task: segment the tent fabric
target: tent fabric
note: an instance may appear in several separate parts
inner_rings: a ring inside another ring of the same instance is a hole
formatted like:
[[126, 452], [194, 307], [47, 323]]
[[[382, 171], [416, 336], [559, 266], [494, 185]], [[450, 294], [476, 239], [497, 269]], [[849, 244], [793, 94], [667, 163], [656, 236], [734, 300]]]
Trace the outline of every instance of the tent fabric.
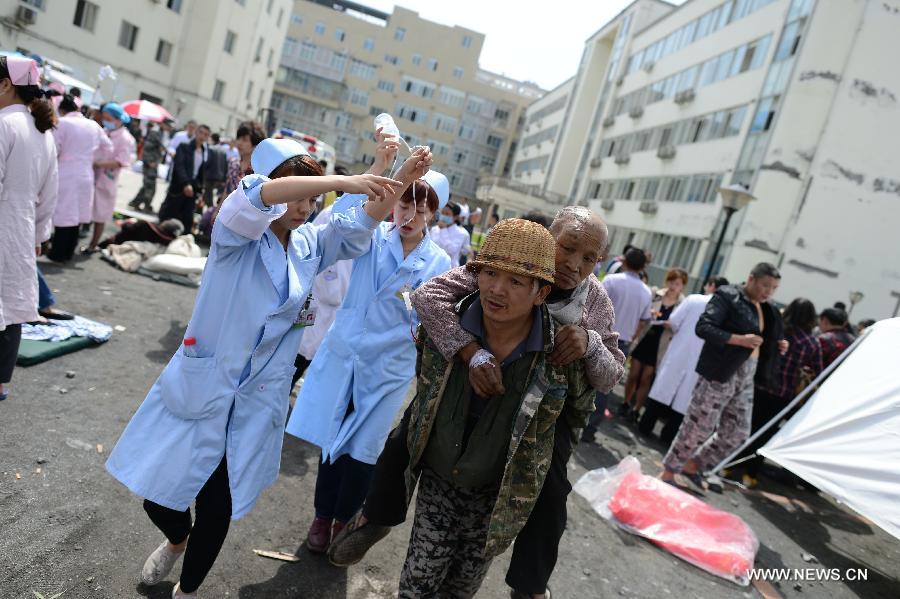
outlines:
[[866, 331], [866, 336], [805, 404], [758, 453], [779, 464], [855, 510], [894, 536], [900, 539], [900, 377], [897, 370], [897, 361], [900, 354], [900, 318], [893, 318], [878, 323]]

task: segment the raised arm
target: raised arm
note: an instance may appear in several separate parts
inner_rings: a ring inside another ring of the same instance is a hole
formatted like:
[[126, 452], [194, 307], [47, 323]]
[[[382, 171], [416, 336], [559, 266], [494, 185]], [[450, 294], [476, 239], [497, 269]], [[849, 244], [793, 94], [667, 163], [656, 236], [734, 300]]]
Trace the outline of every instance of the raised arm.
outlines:
[[586, 375], [591, 386], [597, 391], [608, 393], [617, 383], [623, 374], [625, 357], [618, 347], [618, 333], [613, 331], [614, 313], [612, 302], [602, 285], [596, 284], [596, 293], [590, 292], [583, 316], [582, 325], [588, 333], [588, 347], [583, 359]]
[[455, 305], [465, 297], [477, 290], [477, 276], [463, 267], [455, 268], [424, 283], [411, 293], [411, 301], [419, 319], [440, 352], [447, 360], [451, 360], [465, 347], [476, 342], [474, 337], [461, 327], [459, 316], [455, 311]]

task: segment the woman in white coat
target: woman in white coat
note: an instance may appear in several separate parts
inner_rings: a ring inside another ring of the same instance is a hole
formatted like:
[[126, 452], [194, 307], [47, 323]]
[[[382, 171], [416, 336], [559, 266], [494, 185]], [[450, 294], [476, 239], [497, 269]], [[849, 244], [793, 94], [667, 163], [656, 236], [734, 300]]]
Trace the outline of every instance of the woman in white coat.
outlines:
[[7, 399], [8, 391], [5, 387], [11, 380], [21, 338], [21, 324], [37, 320], [38, 294], [36, 260], [41, 244], [50, 237], [51, 221], [57, 198], [57, 168], [56, 151], [52, 135], [48, 133], [56, 124], [55, 112], [49, 101], [42, 99], [37, 64], [30, 58], [0, 56], [0, 400]]
[[72, 96], [65, 94], [59, 103], [58, 111], [62, 115], [54, 133], [59, 167], [59, 178], [60, 182], [57, 206], [53, 216], [54, 233], [51, 248], [46, 256], [51, 260], [61, 262], [69, 261], [73, 256], [79, 239], [79, 227], [82, 221], [80, 213], [84, 205], [92, 206], [95, 185], [93, 163], [96, 152], [112, 153], [112, 144], [102, 128], [93, 120], [83, 116]]
[[644, 411], [639, 422], [639, 431], [647, 435], [652, 435], [657, 420], [666, 415], [666, 423], [660, 434], [661, 441], [667, 446], [674, 440], [683, 418], [689, 406], [693, 389], [699, 376], [695, 370], [704, 341], [695, 334], [695, 327], [709, 300], [717, 288], [729, 282], [723, 277], [712, 277], [704, 286], [704, 294], [693, 294], [686, 297], [671, 315], [665, 326], [671, 330], [672, 335], [668, 348], [659, 365]]
[[376, 462], [415, 372], [416, 352], [413, 337], [416, 323], [408, 297], [410, 292], [432, 277], [450, 269], [450, 258], [426, 233], [428, 224], [440, 206], [439, 195], [449, 198], [449, 184], [442, 174], [431, 171], [406, 191], [394, 208], [393, 223], [383, 223], [376, 231], [367, 253], [355, 259], [349, 289], [335, 320], [308, 369], [286, 431], [320, 447], [322, 451], [314, 497], [315, 517], [308, 532], [306, 544], [310, 551], [324, 553], [330, 542], [361, 507], [369, 488]]
[[[186, 558], [173, 597], [193, 596], [212, 566], [226, 536], [230, 519], [238, 519], [250, 512], [260, 493], [277, 478], [287, 407], [287, 391], [301, 333], [302, 309], [315, 274], [338, 259], [351, 258], [364, 252], [378, 223], [389, 213], [401, 184], [394, 180], [367, 175], [356, 177], [321, 176], [321, 169], [295, 140], [267, 139], [254, 150], [252, 162], [256, 174], [247, 176], [224, 202], [213, 231], [211, 249], [185, 339], [126, 428], [107, 462], [108, 472], [145, 500], [144, 509], [167, 538], [145, 562], [141, 580], [150, 586], [164, 579], [183, 552]], [[316, 196], [334, 189], [368, 194], [378, 199], [342, 205], [324, 227], [302, 226], [312, 209]], [[429, 152], [418, 153], [401, 176], [410, 177], [430, 164]], [[192, 526], [189, 506], [196, 498], [195, 521]]]

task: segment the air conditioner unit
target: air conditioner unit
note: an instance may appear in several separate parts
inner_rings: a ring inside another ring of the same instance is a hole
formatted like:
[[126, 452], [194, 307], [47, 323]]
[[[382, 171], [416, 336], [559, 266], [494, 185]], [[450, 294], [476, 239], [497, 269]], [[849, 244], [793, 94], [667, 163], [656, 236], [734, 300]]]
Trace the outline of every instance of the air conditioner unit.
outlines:
[[15, 20], [18, 25], [33, 25], [36, 23], [37, 11], [30, 7], [26, 6], [19, 6], [16, 11]]
[[612, 199], [605, 199], [601, 201], [601, 208], [604, 210], [611, 211], [613, 210], [615, 205], [615, 201]]
[[677, 93], [674, 98], [675, 103], [680, 104], [684, 104], [693, 101], [695, 97], [695, 89], [688, 89]]
[[612, 127], [615, 123], [615, 116], [608, 116], [603, 120], [602, 125], [605, 128]]
[[632, 118], [639, 118], [644, 114], [644, 110], [643, 107], [637, 106], [639, 107], [633, 107], [633, 108], [629, 110], [629, 116]]
[[595, 168], [600, 167], [602, 163], [602, 159], [599, 157], [595, 157], [589, 163], [591, 168]]
[[648, 73], [652, 71], [655, 65], [655, 61], [650, 61], [643, 64], [642, 67], [643, 70]]
[[640, 203], [639, 207], [639, 211], [643, 213], [650, 214], [655, 214], [658, 210], [658, 203], [654, 200], [645, 200]]
[[672, 145], [664, 145], [659, 148], [657, 152], [657, 156], [662, 159], [670, 159], [674, 157], [676, 153], [676, 148]]
[[620, 154], [616, 154], [614, 161], [615, 163], [620, 165], [630, 163], [630, 154], [624, 153]]

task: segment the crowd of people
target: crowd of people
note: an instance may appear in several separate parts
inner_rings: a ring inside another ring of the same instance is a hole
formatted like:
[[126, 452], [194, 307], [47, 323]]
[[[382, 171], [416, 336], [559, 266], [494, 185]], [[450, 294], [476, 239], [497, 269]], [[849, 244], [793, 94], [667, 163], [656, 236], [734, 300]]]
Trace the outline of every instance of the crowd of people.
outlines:
[[[411, 536], [400, 572], [399, 597], [471, 597], [479, 590], [494, 557], [513, 546], [506, 581], [513, 599], [546, 597], [566, 522], [567, 464], [578, 442], [597, 442], [612, 389], [623, 380], [625, 397], [616, 414], [648, 436], [664, 421], [660, 437], [668, 448], [660, 477], [676, 485], [681, 477], [701, 492], [720, 483], [707, 475], [854, 342], [844, 305], [817, 312], [810, 301], [799, 297], [782, 310], [771, 301], [782, 276], [772, 264], [760, 263], [737, 286], [718, 276], [706, 281], [703, 294], [685, 295], [689, 273], [673, 267], [656, 291], [647, 285], [650, 254], [634, 246], [605, 263], [609, 232], [601, 217], [585, 207], [565, 207], [551, 220], [536, 212], [503, 221], [493, 212], [481, 228], [482, 210], [454, 200], [447, 177], [431, 169], [431, 150], [416, 146], [391, 178], [382, 176], [400, 152], [399, 141], [376, 130], [377, 158], [367, 173], [330, 175], [294, 140], [268, 138], [258, 123], [241, 123], [232, 149], [219, 148], [208, 127], [191, 122], [168, 142], [154, 126], [141, 137], [144, 182], [131, 207], [150, 209], [160, 165], [170, 156], [171, 182], [156, 225], [129, 223], [112, 238], [173, 238], [182, 232], [207, 232], [210, 254], [183, 341], [124, 430], [106, 464], [109, 473], [143, 499], [143, 509], [164, 538], [143, 564], [143, 584], [157, 585], [183, 560], [173, 597], [196, 597], [226, 540], [230, 522], [249, 513], [263, 490], [277, 480], [284, 432], [321, 448], [306, 546], [339, 567], [352, 566], [404, 520], [416, 496]], [[0, 384], [10, 383], [22, 323], [34, 321], [51, 306], [34, 259], [51, 236], [50, 259], [71, 260], [83, 225], [94, 223], [86, 254], [96, 250], [114, 207], [117, 174], [131, 163], [136, 144], [121, 106], [109, 102], [87, 119], [69, 94], [55, 107], [44, 98], [35, 62], [0, 57], [0, 232], [4, 252], [0, 270]], [[744, 484], [755, 485], [759, 461], [746, 462]], [[300, 377], [304, 380], [289, 415], [289, 396]], [[404, 398], [414, 382], [415, 396], [404, 409]]]

